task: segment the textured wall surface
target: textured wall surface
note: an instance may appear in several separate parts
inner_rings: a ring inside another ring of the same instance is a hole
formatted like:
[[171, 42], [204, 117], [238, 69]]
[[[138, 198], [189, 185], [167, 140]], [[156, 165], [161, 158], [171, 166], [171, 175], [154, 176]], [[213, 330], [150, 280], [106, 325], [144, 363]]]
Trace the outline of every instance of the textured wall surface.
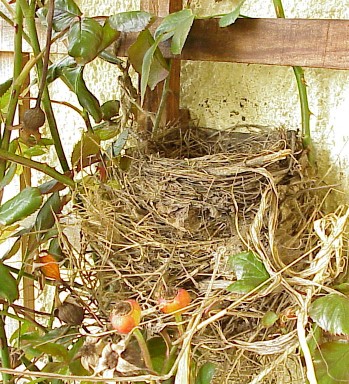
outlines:
[[[199, 125], [223, 129], [239, 124], [255, 124], [274, 127], [286, 127], [290, 129], [301, 129], [300, 109], [296, 84], [292, 69], [287, 67], [282, 67], [236, 64], [200, 62], [182, 62], [182, 78], [181, 107], [189, 109], [192, 117]], [[311, 118], [311, 127], [318, 157], [320, 170], [329, 184], [336, 184], [340, 180], [343, 189], [349, 188], [349, 173], [348, 169], [349, 157], [349, 135], [347, 127], [349, 119], [349, 71], [340, 71], [308, 68], [304, 70], [308, 87], [310, 108], [313, 114]], [[314, 0], [283, 0], [286, 17], [313, 18], [349, 18], [349, 0], [328, 0], [324, 1]], [[119, 73], [115, 67], [97, 59], [93, 64], [86, 65], [85, 78], [88, 86], [102, 102], [118, 95], [117, 77]], [[56, 104], [55, 109], [59, 111], [58, 125], [68, 154], [78, 139], [83, 123], [72, 110]], [[139, 9], [140, 0], [105, 1], [79, 0], [79, 6], [86, 15], [110, 15], [116, 12]], [[230, 12], [235, 0], [191, 0], [191, 5], [199, 15], [212, 15]], [[242, 14], [254, 17], [275, 17], [272, 1], [258, 0], [247, 0], [242, 9]], [[61, 84], [57, 84], [50, 88], [53, 99], [77, 104], [76, 98]], [[349, 201], [349, 195], [339, 194], [341, 201]]]
[[[296, 84], [291, 68], [283, 67], [218, 63], [199, 63], [187, 62], [183, 64], [183, 78], [182, 106], [190, 109], [192, 116], [200, 125], [219, 128], [227, 128], [240, 123], [257, 124], [295, 129], [301, 129], [300, 110]], [[313, 114], [311, 118], [311, 127], [318, 157], [320, 171], [328, 184], [336, 184], [341, 179], [341, 187], [346, 191], [349, 186], [349, 172], [348, 168], [349, 158], [348, 132], [349, 110], [349, 71], [341, 71], [321, 69], [304, 69], [308, 88], [310, 109]], [[349, 18], [349, 0], [306, 0], [302, 1], [284, 0], [283, 2], [286, 16], [298, 18]], [[191, 3], [200, 15], [218, 14], [230, 11], [234, 2], [230, 0], [215, 1], [211, 0], [192, 0]], [[275, 17], [272, 1], [256, 0], [252, 2], [247, 0], [241, 11], [242, 14], [253, 17]], [[337, 194], [336, 198], [343, 202], [349, 202], [349, 195]]]

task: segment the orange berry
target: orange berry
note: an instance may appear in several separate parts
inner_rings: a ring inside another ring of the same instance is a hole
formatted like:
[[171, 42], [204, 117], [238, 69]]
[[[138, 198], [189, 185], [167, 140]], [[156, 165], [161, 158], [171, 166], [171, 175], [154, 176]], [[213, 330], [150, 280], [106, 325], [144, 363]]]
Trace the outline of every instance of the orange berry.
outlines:
[[141, 318], [141, 309], [137, 301], [132, 299], [128, 299], [130, 300], [121, 301], [116, 304], [110, 316], [110, 320], [113, 328], [122, 334], [126, 334], [130, 333], [133, 329], [139, 325]]
[[168, 314], [174, 313], [175, 312], [179, 314], [183, 312], [184, 312], [185, 308], [190, 304], [191, 300], [191, 298], [189, 294], [185, 289], [181, 288], [179, 288], [175, 296], [173, 295], [169, 298], [160, 298], [158, 301], [160, 305], [160, 309], [163, 313]]
[[42, 251], [39, 256], [39, 260], [40, 264], [41, 264], [40, 269], [44, 276], [48, 279], [56, 280], [57, 281], [61, 281], [60, 271], [59, 269], [59, 265], [55, 258], [50, 254], [46, 251]]

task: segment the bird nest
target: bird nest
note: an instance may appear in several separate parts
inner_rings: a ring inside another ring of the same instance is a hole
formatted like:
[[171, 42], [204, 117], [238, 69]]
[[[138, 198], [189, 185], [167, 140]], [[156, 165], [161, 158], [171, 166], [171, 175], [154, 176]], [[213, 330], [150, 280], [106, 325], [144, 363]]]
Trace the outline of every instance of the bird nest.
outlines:
[[[78, 258], [74, 257], [75, 269], [79, 270], [84, 289], [102, 320], [107, 320], [114, 305], [120, 300], [134, 298], [141, 304], [144, 313], [143, 324], [150, 338], [168, 326], [173, 326], [173, 319], [154, 310], [159, 296], [166, 288], [186, 288], [193, 300], [183, 318], [185, 331], [172, 373], [177, 375], [177, 381], [189, 373], [187, 352], [198, 365], [210, 361], [216, 364], [216, 383], [304, 382], [304, 369], [299, 347], [300, 330], [307, 326], [307, 307], [318, 285], [331, 282], [342, 270], [341, 237], [345, 220], [340, 217], [341, 213], [325, 216], [320, 211], [321, 199], [313, 190], [316, 186], [316, 180], [308, 174], [306, 156], [295, 133], [282, 130], [266, 130], [255, 127], [246, 131], [230, 130], [222, 132], [198, 128], [169, 130], [155, 141], [127, 153], [127, 168], [118, 166], [109, 169], [110, 178], [107, 183], [91, 188], [87, 186], [79, 192], [78, 217], [82, 233], [82, 249]], [[228, 287], [242, 276], [240, 272], [232, 267], [231, 257], [250, 252], [263, 263], [269, 277], [260, 287], [236, 293]], [[267, 321], [269, 312], [277, 316], [272, 322]]]

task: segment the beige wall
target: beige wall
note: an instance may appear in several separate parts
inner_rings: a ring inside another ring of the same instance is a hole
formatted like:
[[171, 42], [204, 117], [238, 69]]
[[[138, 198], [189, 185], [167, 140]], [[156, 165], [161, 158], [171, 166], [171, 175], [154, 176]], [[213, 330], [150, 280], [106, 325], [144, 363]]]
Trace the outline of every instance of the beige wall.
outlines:
[[[200, 125], [222, 129], [242, 123], [294, 129], [301, 129], [300, 110], [296, 85], [291, 68], [240, 64], [183, 62], [182, 69], [182, 81], [181, 106], [190, 110], [192, 116]], [[310, 108], [312, 112], [311, 125], [321, 172], [327, 174], [326, 181], [331, 184], [340, 180], [345, 191], [349, 186], [349, 173], [348, 169], [349, 157], [348, 131], [349, 113], [349, 71], [306, 69], [305, 73], [308, 86]], [[284, 0], [284, 6], [287, 17], [322, 18], [349, 18], [349, 0], [305, 0], [301, 1], [291, 0]], [[118, 95], [117, 77], [119, 72], [113, 66], [98, 60], [86, 67], [86, 80], [90, 88], [102, 102]], [[79, 5], [86, 15], [109, 15], [122, 11], [139, 9], [139, 0], [107, 1], [80, 0]], [[73, 111], [61, 106], [55, 106], [59, 113], [59, 125], [64, 142], [70, 152], [74, 142], [78, 139], [83, 123]], [[191, 4], [201, 16], [230, 12], [233, 0], [192, 0]], [[255, 17], [274, 17], [273, 1], [257, 0], [247, 0], [242, 9], [243, 14]], [[53, 99], [76, 103], [76, 98], [63, 86], [56, 84], [51, 90]], [[339, 194], [340, 201], [349, 202], [349, 194]]]
[[[223, 63], [183, 62], [182, 69], [182, 81], [181, 106], [190, 110], [192, 118], [200, 125], [222, 129], [242, 123], [263, 125], [274, 127], [286, 127], [290, 129], [301, 129], [300, 112], [297, 89], [292, 69], [287, 67], [280, 67]], [[319, 163], [320, 172], [326, 175], [327, 183], [334, 184], [341, 180], [343, 189], [349, 188], [349, 172], [348, 168], [349, 158], [348, 130], [349, 114], [349, 71], [314, 69], [307, 68], [305, 72], [308, 87], [310, 108], [313, 114], [311, 118], [311, 127]], [[349, 18], [349, 0], [305, 0], [301, 1], [291, 0], [283, 0], [286, 17], [309, 18]], [[117, 93], [117, 88], [114, 81], [116, 74], [114, 69], [100, 61], [96, 64], [90, 65], [88, 77], [91, 88], [104, 100]], [[88, 14], [111, 14], [119, 11], [139, 9], [139, 1], [133, 0], [117, 2], [98, 1], [81, 0], [80, 6]], [[233, 0], [192, 0], [191, 5], [201, 15], [211, 15], [231, 11]], [[272, 1], [258, 0], [247, 0], [242, 9], [243, 14], [254, 17], [275, 17]], [[349, 195], [340, 194], [335, 196], [344, 202], [349, 202]]]
[[[297, 129], [301, 129], [300, 112], [296, 85], [291, 68], [253, 65], [216, 63], [188, 63], [183, 64], [183, 86], [182, 105], [190, 109], [200, 125], [221, 128], [226, 128], [239, 123], [258, 124]], [[342, 180], [342, 189], [347, 190], [349, 186], [349, 140], [349, 71], [343, 71], [319, 69], [306, 69], [305, 74], [308, 87], [310, 108], [313, 114], [311, 118], [311, 127], [318, 157], [320, 172], [327, 175], [326, 182], [332, 184]], [[283, 1], [286, 16], [298, 18], [349, 18], [349, 0], [305, 0], [301, 1], [291, 0]], [[247, 0], [242, 9], [243, 14], [254, 17], [275, 17], [272, 1], [258, 0]], [[211, 0], [193, 0], [192, 3], [200, 14], [217, 14], [229, 11], [232, 1], [226, 0], [218, 2]], [[343, 202], [349, 202], [349, 195], [336, 194], [336, 198]]]

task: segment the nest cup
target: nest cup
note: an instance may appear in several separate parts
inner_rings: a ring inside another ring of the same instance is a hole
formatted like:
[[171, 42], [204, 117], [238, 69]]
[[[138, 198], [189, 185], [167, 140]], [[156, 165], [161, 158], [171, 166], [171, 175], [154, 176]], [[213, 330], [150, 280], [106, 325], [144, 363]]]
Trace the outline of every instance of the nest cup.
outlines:
[[[295, 345], [295, 320], [284, 323], [283, 338], [271, 345], [258, 343], [267, 341], [280, 332], [280, 326], [256, 331], [265, 312], [272, 310], [282, 314], [294, 306], [294, 300], [284, 289], [280, 289], [283, 277], [292, 279], [309, 266], [312, 255], [308, 252], [319, 241], [313, 233], [313, 222], [322, 215], [315, 207], [319, 205], [318, 197], [309, 192], [316, 182], [308, 174], [306, 155], [302, 152], [300, 140], [294, 132], [253, 127], [223, 131], [198, 128], [182, 129], [174, 126], [153, 142], [133, 150], [128, 169], [124, 172], [118, 167], [108, 170], [115, 180], [110, 184], [100, 185], [98, 189], [86, 187], [80, 198], [79, 216], [84, 244], [88, 244], [87, 256], [76, 261], [86, 290], [96, 306], [101, 317], [107, 318], [113, 306], [118, 300], [136, 298], [144, 308], [153, 307], [159, 293], [165, 287], [182, 287], [187, 289], [195, 299], [192, 308], [193, 317], [200, 313], [202, 319], [236, 303], [233, 309], [217, 323], [211, 323], [193, 337], [192, 342], [202, 361], [210, 360], [220, 363], [220, 382], [247, 382], [267, 364], [274, 364], [274, 355], [285, 351], [290, 346]], [[261, 259], [272, 278], [272, 282], [262, 294], [257, 292], [242, 301], [225, 289], [235, 278], [227, 262], [230, 256], [251, 249]], [[289, 371], [288, 367], [280, 361], [281, 371]], [[290, 364], [300, 366], [299, 360], [290, 359]], [[202, 315], [206, 303], [207, 311]]]

